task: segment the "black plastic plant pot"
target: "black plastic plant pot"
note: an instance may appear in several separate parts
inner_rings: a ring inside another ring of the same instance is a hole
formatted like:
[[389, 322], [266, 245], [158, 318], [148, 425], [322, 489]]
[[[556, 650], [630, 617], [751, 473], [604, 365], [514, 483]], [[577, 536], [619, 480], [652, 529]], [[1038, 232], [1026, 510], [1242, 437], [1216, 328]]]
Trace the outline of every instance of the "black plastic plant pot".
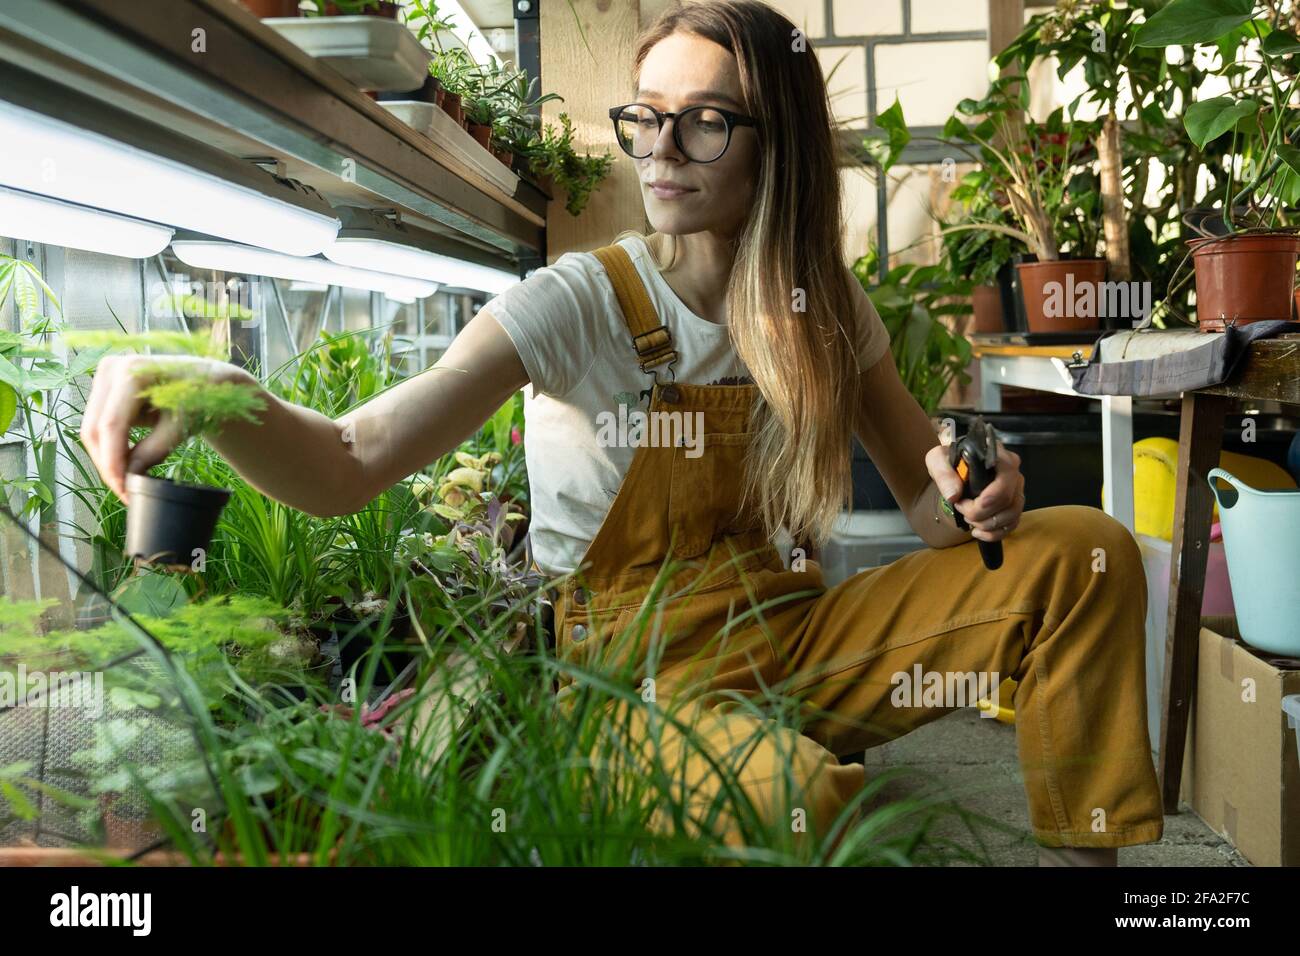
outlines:
[[[385, 636], [380, 631], [381, 618], [377, 617], [367, 620], [360, 620], [347, 611], [335, 615], [333, 619], [338, 639], [338, 651], [344, 674], [349, 673], [354, 665]], [[391, 620], [382, 651], [377, 674], [392, 680], [414, 657], [414, 651], [402, 646], [411, 629], [409, 614], [397, 614]]]
[[230, 496], [230, 490], [187, 484], [132, 473], [127, 479], [127, 490], [130, 498], [125, 545], [125, 555], [142, 562], [187, 571], [192, 569], [199, 554], [207, 551], [218, 519]]

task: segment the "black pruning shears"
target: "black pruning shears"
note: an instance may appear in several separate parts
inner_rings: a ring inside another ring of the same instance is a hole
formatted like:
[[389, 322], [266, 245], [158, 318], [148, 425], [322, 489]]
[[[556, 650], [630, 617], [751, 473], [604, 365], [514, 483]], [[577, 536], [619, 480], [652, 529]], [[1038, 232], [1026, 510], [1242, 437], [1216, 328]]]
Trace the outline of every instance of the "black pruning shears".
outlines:
[[[964, 497], [973, 500], [996, 478], [997, 440], [995, 430], [980, 416], [975, 416], [966, 435], [948, 446], [949, 463], [964, 483]], [[1003, 565], [1003, 547], [1000, 541], [991, 542], [977, 539], [983, 561], [987, 569], [996, 570]], [[945, 500], [944, 505], [960, 529], [969, 530], [970, 526], [961, 513]]]

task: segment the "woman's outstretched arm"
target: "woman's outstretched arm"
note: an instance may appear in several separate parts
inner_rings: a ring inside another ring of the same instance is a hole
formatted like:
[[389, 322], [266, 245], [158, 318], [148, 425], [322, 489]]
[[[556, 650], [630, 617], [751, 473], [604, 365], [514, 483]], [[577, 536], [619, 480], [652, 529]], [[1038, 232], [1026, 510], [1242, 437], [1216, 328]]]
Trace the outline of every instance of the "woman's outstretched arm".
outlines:
[[[394, 387], [339, 419], [284, 401], [259, 388], [265, 407], [257, 423], [235, 422], [206, 439], [252, 486], [269, 496], [313, 515], [324, 516], [355, 512], [384, 489], [456, 447], [529, 380], [512, 341], [486, 308], [462, 330], [436, 365]], [[115, 356], [104, 359], [95, 375], [80, 431], [83, 442], [106, 484], [125, 502], [127, 473], [144, 471], [161, 461], [182, 437], [173, 424], [162, 420], [137, 396], [147, 381], [144, 370], [157, 364], [157, 356]], [[230, 364], [192, 358], [213, 381], [256, 382], [248, 372]], [[149, 435], [134, 447], [129, 446], [129, 430], [136, 425], [154, 426]]]

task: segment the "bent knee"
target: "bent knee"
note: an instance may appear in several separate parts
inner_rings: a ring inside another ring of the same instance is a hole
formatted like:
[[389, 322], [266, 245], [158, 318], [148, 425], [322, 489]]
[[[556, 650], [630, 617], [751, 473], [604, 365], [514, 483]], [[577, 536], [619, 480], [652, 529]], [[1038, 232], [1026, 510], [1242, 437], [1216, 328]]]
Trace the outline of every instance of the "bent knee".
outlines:
[[1141, 554], [1135, 537], [1123, 523], [1098, 508], [1074, 504], [1049, 507], [1025, 514], [1037, 516], [1036, 530], [1047, 538], [1054, 551], [1095, 571], [1129, 570], [1140, 569], [1142, 565]]

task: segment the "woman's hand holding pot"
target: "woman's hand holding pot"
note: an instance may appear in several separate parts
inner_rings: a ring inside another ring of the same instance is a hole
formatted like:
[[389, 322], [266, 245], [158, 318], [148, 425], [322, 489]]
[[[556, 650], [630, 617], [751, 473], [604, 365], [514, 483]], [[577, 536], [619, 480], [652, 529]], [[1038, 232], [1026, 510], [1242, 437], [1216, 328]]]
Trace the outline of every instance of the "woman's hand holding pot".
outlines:
[[[107, 486], [125, 503], [129, 503], [126, 482], [127, 473], [143, 473], [163, 460], [186, 436], [170, 415], [160, 415], [141, 395], [141, 391], [158, 380], [161, 365], [206, 377], [214, 384], [222, 382], [256, 382], [250, 374], [237, 366], [207, 358], [182, 356], [111, 355], [100, 360], [92, 381], [92, 388], [83, 414], [80, 432], [81, 440]], [[129, 442], [130, 429], [138, 426], [151, 427], [150, 433], [132, 448]]]

